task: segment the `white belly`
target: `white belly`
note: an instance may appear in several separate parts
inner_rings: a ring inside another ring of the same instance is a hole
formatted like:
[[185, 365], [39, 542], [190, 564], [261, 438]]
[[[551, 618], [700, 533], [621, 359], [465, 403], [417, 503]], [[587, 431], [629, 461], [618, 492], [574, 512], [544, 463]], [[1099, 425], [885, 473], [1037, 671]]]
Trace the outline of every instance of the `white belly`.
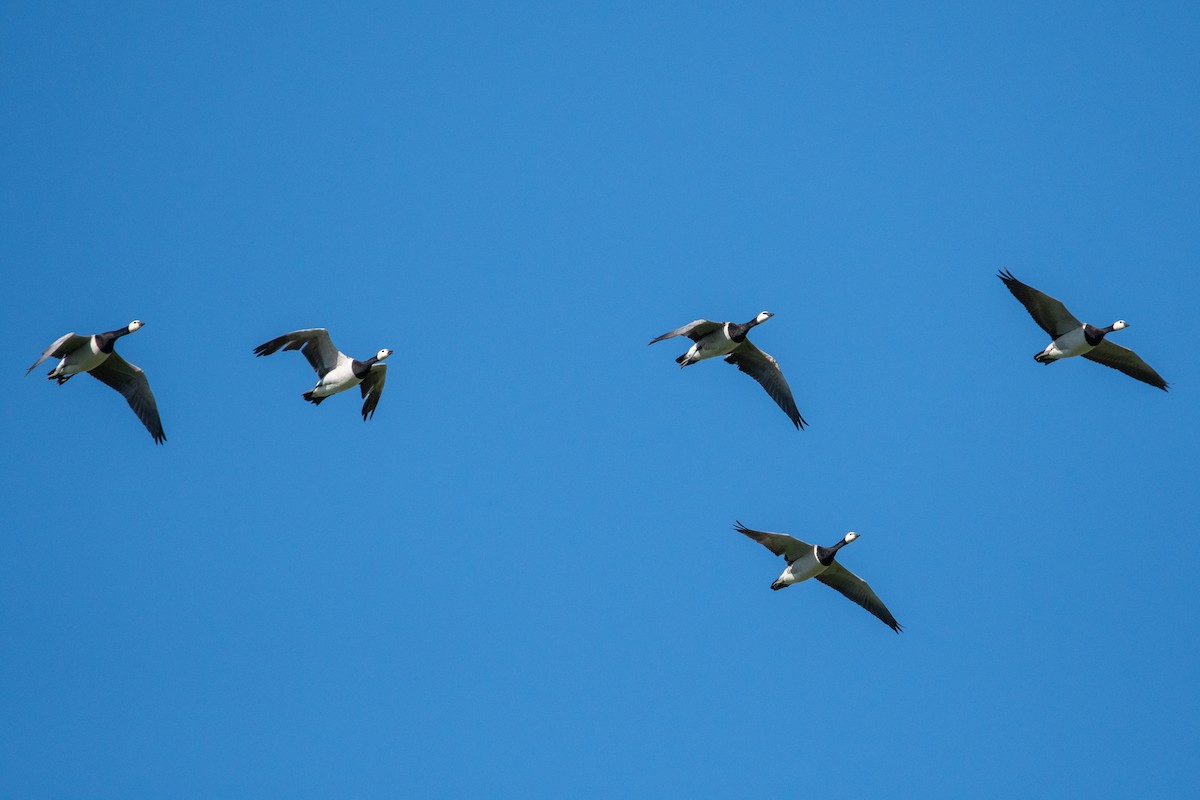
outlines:
[[785, 585], [802, 582], [818, 575], [825, 571], [827, 567], [818, 561], [814, 547], [807, 553], [790, 564], [778, 580]]
[[313, 390], [313, 397], [327, 397], [354, 387], [361, 383], [360, 379], [354, 376], [351, 364], [348, 362], [337, 367], [325, 375]]
[[727, 335], [723, 327], [702, 338], [694, 344], [690, 351], [692, 355], [691, 360], [699, 360], [727, 355], [738, 347], [739, 343], [732, 341]]
[[86, 343], [70, 353], [60, 361], [59, 365], [53, 372], [64, 375], [72, 375], [92, 370], [104, 362], [110, 354], [100, 351], [96, 343], [95, 336], [90, 336]]
[[1044, 356], [1053, 360], [1070, 357], [1078, 356], [1090, 351], [1095, 348], [1087, 342], [1083, 328], [1078, 328], [1063, 335], [1054, 340], [1043, 352]]

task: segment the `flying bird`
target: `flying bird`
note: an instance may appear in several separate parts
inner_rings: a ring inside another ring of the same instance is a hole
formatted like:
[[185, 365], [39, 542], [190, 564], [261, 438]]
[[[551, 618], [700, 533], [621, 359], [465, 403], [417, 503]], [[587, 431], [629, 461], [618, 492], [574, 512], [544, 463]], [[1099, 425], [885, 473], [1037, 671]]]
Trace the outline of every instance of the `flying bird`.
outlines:
[[771, 585], [773, 591], [813, 578], [832, 588], [873, 614], [898, 634], [903, 629], [887, 608], [866, 582], [835, 561], [836, 554], [845, 545], [856, 540], [860, 536], [852, 531], [831, 547], [812, 545], [785, 534], [758, 531], [747, 528], [739, 522], [735, 524], [735, 530], [758, 542], [777, 555], [783, 556], [789, 565]]
[[1052, 337], [1052, 342], [1033, 358], [1040, 363], [1049, 364], [1060, 359], [1079, 356], [1117, 370], [1166, 392], [1168, 383], [1133, 351], [1107, 340], [1106, 334], [1129, 327], [1127, 322], [1120, 320], [1102, 328], [1081, 322], [1069, 312], [1062, 302], [1017, 280], [1008, 270], [1001, 270], [998, 275], [1013, 295], [1018, 299], [1041, 328]]
[[300, 350], [320, 378], [314, 388], [302, 394], [303, 399], [316, 405], [332, 395], [360, 385], [363, 399], [362, 416], [364, 421], [373, 416], [381, 396], [386, 379], [386, 365], [381, 362], [393, 353], [391, 349], [380, 349], [375, 356], [363, 361], [350, 358], [336, 349], [325, 328], [298, 330], [285, 334], [256, 347], [253, 352], [259, 357], [272, 354], [280, 350]]
[[72, 333], [65, 334], [49, 346], [26, 372], [26, 376], [49, 357], [62, 359], [48, 374], [48, 378], [62, 385], [75, 375], [86, 372], [120, 393], [149, 432], [156, 444], [162, 444], [166, 439], [155, 400], [144, 371], [123, 359], [113, 348], [117, 339], [140, 329], [145, 324], [139, 320], [134, 320], [126, 326], [112, 331], [85, 336]]
[[688, 351], [675, 360], [682, 368], [708, 358], [724, 356], [724, 360], [755, 379], [787, 415], [797, 429], [803, 429], [806, 424], [797, 407], [787, 382], [775, 358], [759, 349], [746, 337], [751, 329], [775, 315], [764, 310], [747, 323], [721, 322], [698, 320], [654, 338], [649, 344], [678, 336], [685, 336], [695, 342]]

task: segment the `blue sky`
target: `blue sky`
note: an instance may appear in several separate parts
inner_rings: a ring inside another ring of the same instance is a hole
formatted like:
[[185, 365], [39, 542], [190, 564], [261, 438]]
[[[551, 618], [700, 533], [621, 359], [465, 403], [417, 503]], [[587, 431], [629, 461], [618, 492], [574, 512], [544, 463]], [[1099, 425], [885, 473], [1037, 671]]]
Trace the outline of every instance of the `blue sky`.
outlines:
[[[0, 795], [15, 797], [647, 796], [1088, 797], [1195, 793], [1198, 630], [1191, 594], [1200, 547], [1194, 534], [1197, 362], [1186, 331], [1200, 289], [1198, 12], [1192, 4], [614, 4], [13, 4], [0, 9], [1, 228], [8, 386], [0, 572]], [[149, 374], [169, 441], [157, 448], [114, 391], [83, 377], [60, 388], [22, 371], [61, 333], [109, 331], [137, 317], [147, 325], [117, 349]], [[1169, 395], [1079, 359], [1043, 368], [1031, 360], [1047, 339], [994, 275], [1003, 266], [1093, 323], [1131, 322], [1118, 336], [1173, 383]], [[780, 361], [811, 429], [798, 433], [753, 381], [718, 361], [677, 369], [685, 344], [645, 342], [696, 317], [745, 321], [764, 308], [776, 314], [752, 338]], [[818, 583], [770, 592], [783, 563], [732, 530], [734, 520], [830, 545], [851, 528], [863, 535], [840, 559], [869, 581], [907, 630], [900, 636]], [[255, 360], [251, 348], [288, 330], [327, 326], [341, 350], [361, 358], [392, 347], [387, 388], [374, 420], [362, 423], [354, 394], [306, 405], [314, 375], [294, 352]]]

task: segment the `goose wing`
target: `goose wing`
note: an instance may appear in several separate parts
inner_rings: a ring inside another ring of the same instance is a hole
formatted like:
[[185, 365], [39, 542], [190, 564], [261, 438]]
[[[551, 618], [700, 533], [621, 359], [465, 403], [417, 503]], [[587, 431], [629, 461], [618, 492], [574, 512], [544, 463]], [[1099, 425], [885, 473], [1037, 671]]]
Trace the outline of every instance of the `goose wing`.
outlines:
[[727, 363], [734, 364], [738, 369], [754, 378], [789, 417], [797, 429], [803, 429], [807, 423], [802, 417], [796, 405], [790, 388], [777, 362], [773, 357], [759, 349], [747, 339], [724, 359]]
[[723, 323], [700, 319], [696, 320], [676, 329], [663, 334], [651, 340], [648, 344], [652, 344], [666, 339], [678, 336], [686, 336], [695, 342], [722, 327]]
[[1166, 391], [1168, 390], [1168, 384], [1162, 377], [1132, 350], [1104, 339], [1100, 344], [1090, 351], [1083, 354], [1084, 358], [1117, 370], [1139, 380]]
[[786, 534], [759, 531], [747, 528], [738, 521], [733, 528], [738, 532], [758, 542], [775, 554], [784, 557], [789, 564], [804, 555], [812, 551], [813, 545], [804, 542]]
[[1067, 332], [1081, 327], [1082, 323], [1069, 312], [1063, 303], [1052, 297], [1019, 281], [1007, 270], [1002, 270], [997, 274], [1013, 295], [1023, 304], [1030, 315], [1045, 332], [1055, 339]]
[[81, 336], [72, 332], [64, 335], [50, 345], [32, 365], [26, 370], [26, 376], [49, 357], [62, 358], [84, 344], [91, 337]]
[[126, 361], [117, 353], [113, 352], [98, 366], [89, 372], [92, 376], [116, 390], [125, 397], [129, 405], [150, 433], [157, 444], [162, 444], [166, 439], [160, 419], [155, 399], [151, 391], [148, 380], [142, 370]]
[[836, 561], [819, 575], [815, 576], [817, 580], [834, 589], [881, 620], [897, 633], [901, 632], [902, 628], [887, 608], [866, 582]]
[[364, 421], [373, 416], [380, 399], [386, 379], [386, 365], [375, 363], [359, 386], [364, 400], [362, 414]]
[[323, 328], [298, 330], [285, 334], [256, 347], [254, 351], [256, 356], [264, 356], [272, 354], [280, 350], [293, 350], [300, 349], [318, 376], [322, 378], [345, 360], [349, 360], [333, 344], [327, 330]]

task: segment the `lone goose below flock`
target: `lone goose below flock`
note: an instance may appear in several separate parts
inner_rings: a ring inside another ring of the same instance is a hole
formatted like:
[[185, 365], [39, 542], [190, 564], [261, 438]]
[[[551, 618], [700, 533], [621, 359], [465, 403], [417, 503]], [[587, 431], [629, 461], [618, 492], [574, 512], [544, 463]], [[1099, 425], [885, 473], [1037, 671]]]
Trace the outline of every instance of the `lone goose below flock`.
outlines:
[[361, 411], [364, 422], [374, 414], [386, 382], [386, 365], [381, 362], [393, 353], [391, 349], [382, 349], [365, 361], [354, 360], [337, 350], [325, 328], [298, 330], [285, 334], [256, 347], [253, 352], [259, 357], [272, 354], [280, 350], [300, 350], [319, 377], [316, 387], [302, 394], [303, 399], [316, 405], [332, 395], [360, 385], [364, 402]]
[[750, 329], [774, 316], [771, 312], [763, 311], [747, 323], [719, 322], [700, 319], [654, 338], [649, 344], [678, 336], [688, 336], [694, 343], [690, 349], [675, 360], [682, 368], [708, 358], [725, 356], [724, 360], [755, 379], [787, 415], [797, 429], [803, 429], [806, 424], [797, 407], [789, 386], [776, 360], [770, 355], [760, 350], [746, 337]]
[[48, 378], [62, 385], [75, 375], [86, 372], [120, 393], [149, 432], [156, 444], [162, 444], [166, 439], [155, 400], [144, 371], [123, 359], [113, 348], [117, 339], [140, 329], [145, 324], [139, 320], [134, 320], [126, 326], [115, 330], [86, 336], [68, 333], [52, 343], [26, 371], [26, 376], [49, 357], [62, 359], [48, 374]]
[[809, 544], [786, 534], [766, 532], [750, 529], [737, 522], [735, 530], [758, 542], [777, 555], [783, 556], [789, 565], [771, 585], [773, 591], [813, 578], [832, 588], [873, 614], [897, 633], [901, 632], [902, 627], [867, 583], [835, 561], [836, 554], [842, 547], [860, 537], [853, 531], [847, 533], [839, 542], [828, 548]]
[[1018, 299], [1041, 328], [1054, 340], [1033, 358], [1044, 365], [1065, 358], [1079, 356], [1117, 370], [1164, 391], [1168, 389], [1168, 383], [1133, 351], [1107, 340], [1107, 334], [1130, 327], [1124, 320], [1117, 320], [1112, 325], [1102, 328], [1081, 322], [1070, 313], [1062, 302], [1017, 280], [1007, 269], [997, 274], [1013, 295]]

